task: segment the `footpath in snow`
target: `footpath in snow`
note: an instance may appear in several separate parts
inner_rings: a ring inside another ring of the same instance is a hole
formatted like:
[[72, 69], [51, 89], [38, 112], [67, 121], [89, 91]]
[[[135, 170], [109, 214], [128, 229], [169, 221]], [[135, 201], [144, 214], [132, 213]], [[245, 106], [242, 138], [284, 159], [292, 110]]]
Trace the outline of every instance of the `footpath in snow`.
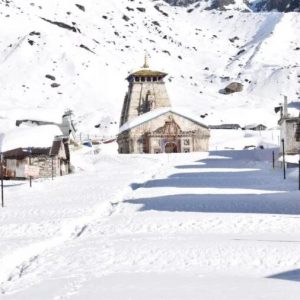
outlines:
[[28, 186], [15, 186], [6, 189], [8, 195], [7, 206], [0, 216], [1, 255], [0, 259], [1, 299], [184, 299], [298, 299], [300, 290], [300, 216], [300, 205], [297, 179], [289, 175], [288, 180], [283, 182], [281, 169], [272, 170], [269, 150], [252, 150], [148, 156], [109, 156], [94, 158], [85, 171], [50, 182], [39, 182], [28, 192]]

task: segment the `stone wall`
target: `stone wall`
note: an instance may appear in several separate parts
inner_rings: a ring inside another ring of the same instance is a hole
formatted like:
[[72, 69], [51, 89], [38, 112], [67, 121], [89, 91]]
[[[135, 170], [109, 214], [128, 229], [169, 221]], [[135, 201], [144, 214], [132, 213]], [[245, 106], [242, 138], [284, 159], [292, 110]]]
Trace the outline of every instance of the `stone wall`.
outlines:
[[[288, 154], [295, 154], [299, 153], [300, 147], [300, 142], [296, 141], [295, 135], [297, 126], [298, 119], [297, 121], [296, 117], [293, 121], [288, 119], [284, 120], [283, 121], [280, 128], [281, 128], [281, 139], [283, 138], [285, 142], [285, 153]], [[281, 146], [282, 148], [282, 143]]]
[[[31, 159], [31, 165], [33, 165], [39, 167], [39, 178], [48, 178], [52, 177], [52, 158], [48, 156], [44, 155], [39, 156], [33, 157]], [[59, 166], [59, 162], [56, 156], [53, 159], [53, 177], [60, 176]]]
[[[142, 124], [128, 131], [123, 132], [118, 136], [119, 152], [122, 153], [144, 153], [143, 141], [147, 133], [152, 133], [159, 128], [164, 126], [166, 122], [171, 116], [185, 134], [177, 136], [173, 142], [176, 144], [178, 152], [208, 151], [210, 131], [205, 127], [189, 119], [170, 112], [169, 112]], [[150, 134], [149, 145], [148, 149], [150, 153], [164, 152], [166, 143], [169, 142], [168, 137], [156, 136]]]
[[170, 107], [170, 102], [169, 98], [164, 82], [135, 82], [130, 84], [128, 94], [127, 104], [123, 103], [126, 107], [124, 110], [124, 118], [120, 118], [125, 122], [133, 120], [144, 112], [142, 112], [143, 108], [143, 103], [146, 99], [149, 90], [155, 102], [155, 108], [162, 107]]

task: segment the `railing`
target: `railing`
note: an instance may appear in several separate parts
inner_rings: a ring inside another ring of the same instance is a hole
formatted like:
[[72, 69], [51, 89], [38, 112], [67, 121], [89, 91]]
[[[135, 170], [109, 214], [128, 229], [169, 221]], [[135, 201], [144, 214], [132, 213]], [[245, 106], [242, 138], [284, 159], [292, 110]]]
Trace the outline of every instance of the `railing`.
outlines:
[[114, 135], [109, 136], [99, 135], [91, 134], [81, 133], [77, 133], [75, 136], [75, 141], [81, 143], [85, 141], [91, 141], [104, 142], [108, 140], [114, 139], [117, 137]]

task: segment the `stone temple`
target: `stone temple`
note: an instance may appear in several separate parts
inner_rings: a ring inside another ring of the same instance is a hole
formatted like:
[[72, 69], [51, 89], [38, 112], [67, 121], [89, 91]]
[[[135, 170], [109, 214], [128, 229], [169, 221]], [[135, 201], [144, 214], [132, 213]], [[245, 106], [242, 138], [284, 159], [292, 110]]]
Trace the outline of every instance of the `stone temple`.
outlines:
[[189, 113], [183, 113], [182, 109], [171, 107], [170, 100], [166, 88], [164, 78], [168, 75], [164, 72], [151, 70], [145, 57], [145, 63], [141, 69], [130, 74], [127, 78], [129, 85], [124, 101], [120, 121], [120, 128], [117, 140], [119, 148], [119, 153], [167, 153], [204, 151], [208, 151], [208, 143], [210, 135], [208, 127], [201, 123], [200, 118], [196, 117]]

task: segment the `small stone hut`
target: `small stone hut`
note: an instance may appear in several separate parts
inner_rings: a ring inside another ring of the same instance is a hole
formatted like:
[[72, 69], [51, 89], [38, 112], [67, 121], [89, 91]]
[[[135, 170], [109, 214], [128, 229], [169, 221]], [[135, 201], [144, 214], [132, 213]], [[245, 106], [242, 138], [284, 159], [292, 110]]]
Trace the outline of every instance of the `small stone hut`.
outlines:
[[[41, 126], [16, 128], [6, 133], [0, 142], [0, 148], [3, 154], [5, 167], [4, 176], [9, 179], [23, 179], [32, 176], [39, 178], [45, 178], [53, 176], [67, 175], [70, 171], [70, 162], [69, 137], [63, 135], [61, 129], [55, 125], [45, 125]], [[36, 175], [29, 175], [33, 173]]]
[[[298, 154], [300, 153], [300, 102], [295, 102], [287, 103], [287, 98], [285, 98], [283, 106], [280, 111], [281, 111], [281, 115], [278, 123], [280, 126], [280, 134], [281, 140], [284, 140], [285, 148], [285, 153], [289, 155]], [[281, 145], [282, 148], [282, 142]]]
[[27, 148], [19, 148], [7, 151], [3, 153], [5, 165], [4, 172], [4, 177], [10, 179], [24, 179], [28, 177], [27, 170], [29, 166], [33, 166], [37, 167], [38, 172], [36, 177], [41, 178], [47, 178], [66, 175], [70, 173], [70, 156], [69, 145], [68, 140], [64, 139], [58, 139], [53, 142], [52, 147], [42, 148], [37, 148], [33, 147]]

